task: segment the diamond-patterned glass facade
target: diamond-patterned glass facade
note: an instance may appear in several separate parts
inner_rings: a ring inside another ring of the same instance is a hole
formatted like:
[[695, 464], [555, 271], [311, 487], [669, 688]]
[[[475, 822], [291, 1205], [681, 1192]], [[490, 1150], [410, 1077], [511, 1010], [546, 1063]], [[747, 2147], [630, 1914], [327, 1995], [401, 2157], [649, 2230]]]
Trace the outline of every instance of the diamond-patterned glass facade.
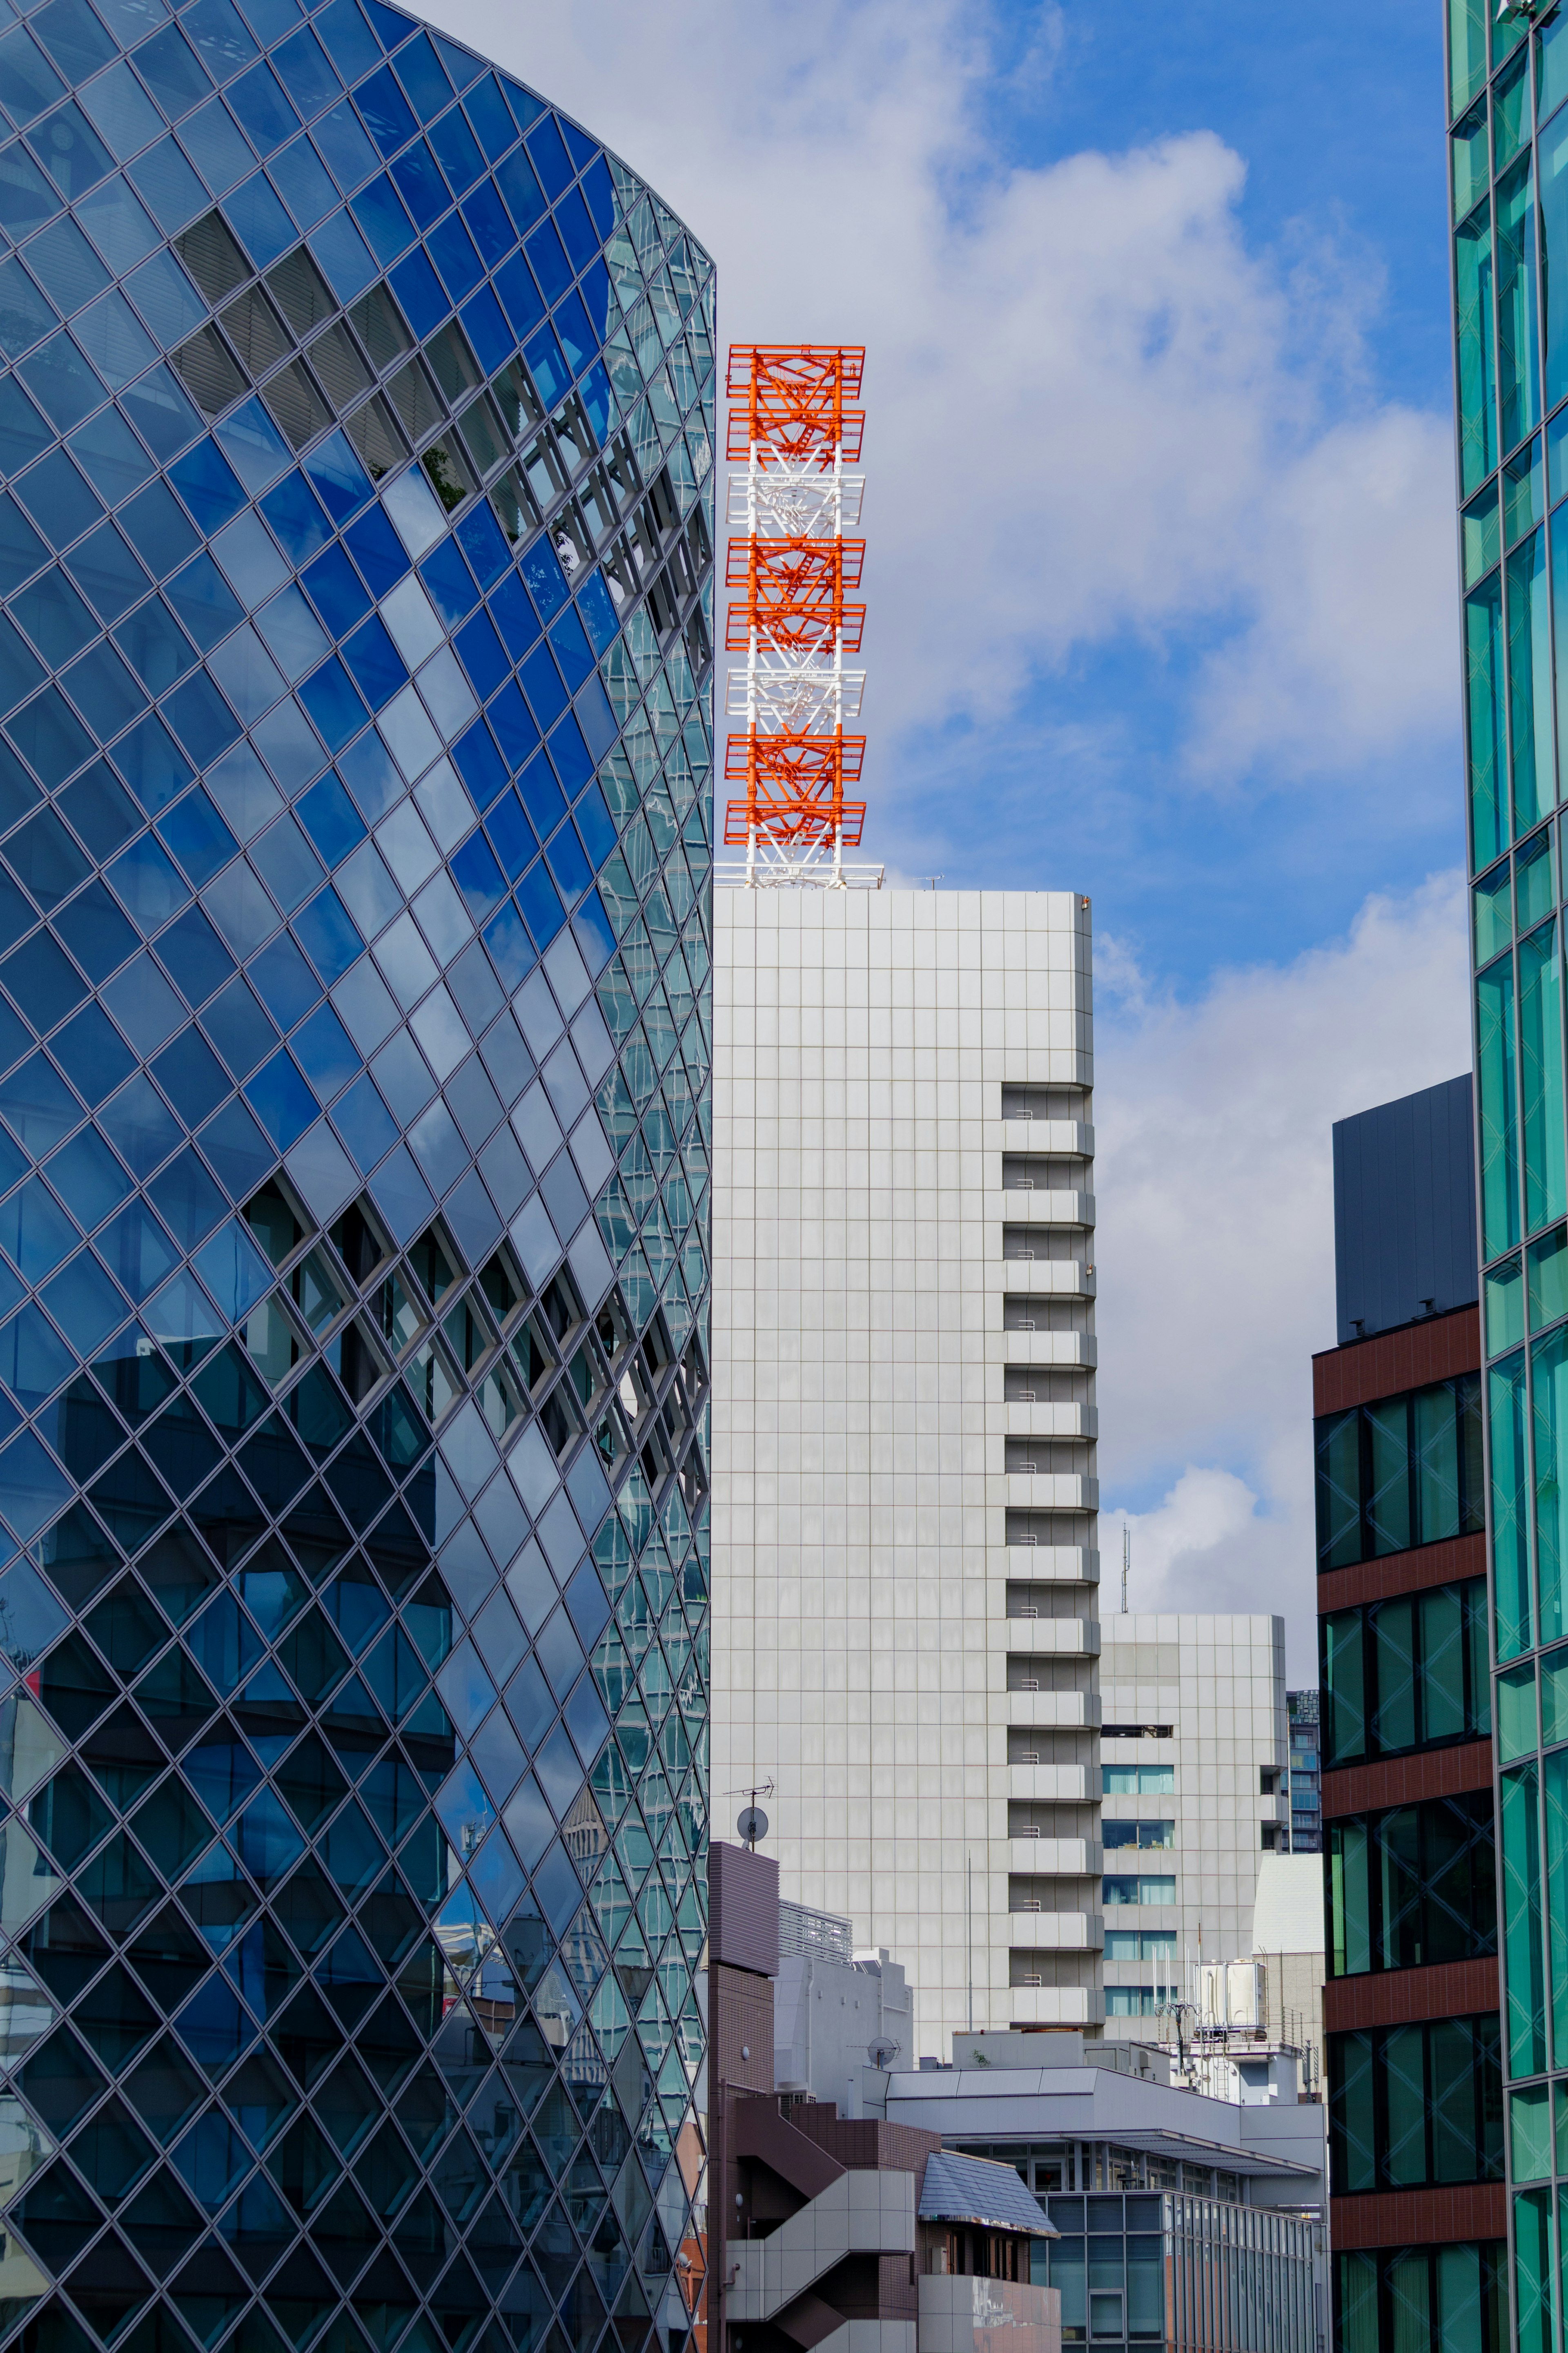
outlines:
[[650, 191], [538, 96], [381, 0], [49, 0], [0, 29], [0, 2337], [36, 2353], [300, 2353], [585, 2352], [683, 2335], [700, 2288], [698, 1960], [704, 1942], [713, 293], [709, 259]]

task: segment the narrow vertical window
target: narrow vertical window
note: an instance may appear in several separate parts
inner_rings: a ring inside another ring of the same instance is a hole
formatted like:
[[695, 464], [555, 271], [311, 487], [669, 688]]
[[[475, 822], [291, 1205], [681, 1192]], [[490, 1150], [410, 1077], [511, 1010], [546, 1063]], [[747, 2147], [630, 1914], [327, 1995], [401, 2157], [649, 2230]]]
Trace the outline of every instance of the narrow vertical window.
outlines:
[[1493, 253], [1490, 205], [1483, 204], [1459, 228], [1456, 235], [1457, 364], [1463, 493], [1467, 498], [1480, 486], [1498, 463], [1497, 385], [1492, 337]]
[[1518, 1126], [1511, 958], [1504, 956], [1481, 974], [1477, 980], [1479, 1109], [1480, 1137], [1483, 1255], [1490, 1260], [1520, 1240]]
[[1542, 301], [1545, 335], [1545, 396], [1548, 412], [1568, 391], [1568, 123], [1565, 120], [1544, 130], [1540, 140], [1540, 211], [1542, 250]]
[[1522, 834], [1553, 806], [1556, 797], [1552, 733], [1552, 662], [1547, 595], [1545, 533], [1537, 528], [1507, 559], [1509, 714], [1510, 725], [1510, 776], [1515, 837]]
[[1564, 1156], [1563, 1053], [1560, 957], [1555, 920], [1542, 924], [1521, 944], [1519, 954], [1520, 1063], [1526, 1231], [1533, 1231], [1568, 1212], [1568, 1175]]
[[1498, 400], [1501, 448], [1510, 451], [1539, 422], [1538, 305], [1531, 158], [1526, 154], [1497, 185]]
[[1568, 1564], [1568, 1326], [1560, 1326], [1531, 1352], [1531, 1381], [1538, 1607], [1537, 1642], [1556, 1642], [1564, 1633], [1563, 1584]]
[[1517, 2193], [1514, 2200], [1514, 2306], [1518, 2353], [1552, 2353], [1555, 2344], [1552, 2267], [1551, 2189], [1545, 2188]]
[[1327, 1616], [1321, 1620], [1324, 1764], [1331, 1767], [1358, 1760], [1365, 1755], [1365, 1710], [1363, 1612], [1357, 1609]]
[[[1473, 866], [1486, 867], [1506, 847], [1510, 839], [1507, 801], [1503, 787], [1505, 731], [1503, 704], [1502, 594], [1500, 575], [1495, 573], [1465, 600], [1465, 624], [1467, 755]], [[1568, 541], [1560, 524], [1554, 536]]]
[[1532, 1646], [1526, 1498], [1525, 1368], [1522, 1350], [1493, 1367], [1489, 1375], [1493, 1551], [1497, 1656], [1509, 1659]]
[[1460, 113], [1485, 83], [1487, 72], [1487, 8], [1484, 0], [1448, 0], [1449, 90], [1450, 118]]
[[1542, 1761], [1546, 1873], [1546, 1906], [1552, 2047], [1559, 2063], [1568, 2057], [1568, 1750], [1558, 1749]]
[[1501, 1831], [1503, 1874], [1503, 1933], [1506, 1961], [1509, 2072], [1514, 2078], [1539, 2073], [1546, 2068], [1545, 1994], [1542, 1907], [1542, 1867], [1537, 1767], [1531, 1762], [1501, 1776]]

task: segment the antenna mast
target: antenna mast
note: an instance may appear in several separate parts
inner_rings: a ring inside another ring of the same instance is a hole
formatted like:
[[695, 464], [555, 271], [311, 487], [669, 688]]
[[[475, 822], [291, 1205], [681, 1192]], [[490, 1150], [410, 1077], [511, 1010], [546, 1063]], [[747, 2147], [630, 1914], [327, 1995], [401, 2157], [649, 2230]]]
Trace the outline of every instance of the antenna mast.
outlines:
[[727, 611], [726, 649], [746, 657], [728, 676], [727, 715], [744, 723], [727, 737], [725, 776], [745, 793], [727, 805], [723, 843], [745, 856], [716, 866], [716, 879], [746, 886], [880, 887], [881, 867], [847, 867], [843, 851], [860, 846], [866, 803], [844, 796], [861, 777], [866, 738], [844, 731], [860, 713], [865, 672], [845, 669], [845, 656], [860, 652], [866, 607], [845, 596], [860, 586], [866, 542], [857, 535], [865, 479], [844, 469], [859, 461], [865, 420], [859, 398], [865, 356], [863, 347], [747, 344], [731, 347], [727, 458], [738, 467], [729, 480], [727, 587], [736, 594]]
[[1128, 1614], [1128, 1590], [1131, 1557], [1131, 1534], [1129, 1525], [1124, 1521], [1122, 1532], [1123, 1538], [1121, 1586], [1121, 1613]]

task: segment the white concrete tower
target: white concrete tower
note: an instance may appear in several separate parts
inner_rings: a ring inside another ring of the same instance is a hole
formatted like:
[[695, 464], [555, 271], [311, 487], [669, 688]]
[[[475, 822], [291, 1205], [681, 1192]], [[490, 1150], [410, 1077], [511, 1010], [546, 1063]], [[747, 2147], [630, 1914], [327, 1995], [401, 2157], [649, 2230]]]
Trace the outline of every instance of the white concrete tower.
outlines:
[[791, 1898], [853, 1918], [858, 1943], [889, 1948], [915, 1990], [915, 2054], [945, 2052], [955, 2028], [1032, 2022], [1098, 2023], [1102, 2020], [1093, 1302], [1090, 943], [1089, 903], [1073, 893], [719, 890], [714, 896], [713, 1807], [716, 1835], [728, 1835], [740, 1788], [773, 1780], [772, 1847]]

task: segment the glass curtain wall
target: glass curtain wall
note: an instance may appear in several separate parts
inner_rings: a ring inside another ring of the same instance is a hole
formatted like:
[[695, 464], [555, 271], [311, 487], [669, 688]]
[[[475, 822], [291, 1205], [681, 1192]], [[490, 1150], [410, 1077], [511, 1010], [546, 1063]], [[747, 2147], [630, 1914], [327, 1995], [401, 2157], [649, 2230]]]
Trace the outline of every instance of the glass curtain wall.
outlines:
[[[1568, 1671], [1568, 1180], [1564, 1122], [1562, 818], [1568, 731], [1568, 9], [1499, 10], [1476, 0], [1446, 0], [1461, 574], [1486, 1376], [1484, 1379], [1500, 1852], [1496, 1901], [1505, 1994], [1501, 2044], [1510, 2220], [1511, 2327], [1518, 2347], [1545, 2353], [1561, 2330], [1563, 2230], [1568, 2216], [1568, 2135], [1556, 2121], [1568, 2084], [1568, 1709], [1559, 1694]], [[1358, 2329], [1391, 2321], [1392, 2274], [1362, 2262]], [[1345, 1856], [1345, 1940], [1355, 1943], [1352, 1857]], [[1355, 1628], [1346, 1623], [1340, 1640], [1355, 1663]], [[1348, 1700], [1345, 1732], [1361, 1736]]]
[[708, 258], [650, 191], [541, 97], [379, 0], [52, 1], [0, 34], [0, 2334], [61, 2353], [514, 2351], [682, 2341], [700, 2292], [706, 1710], [712, 283]]

